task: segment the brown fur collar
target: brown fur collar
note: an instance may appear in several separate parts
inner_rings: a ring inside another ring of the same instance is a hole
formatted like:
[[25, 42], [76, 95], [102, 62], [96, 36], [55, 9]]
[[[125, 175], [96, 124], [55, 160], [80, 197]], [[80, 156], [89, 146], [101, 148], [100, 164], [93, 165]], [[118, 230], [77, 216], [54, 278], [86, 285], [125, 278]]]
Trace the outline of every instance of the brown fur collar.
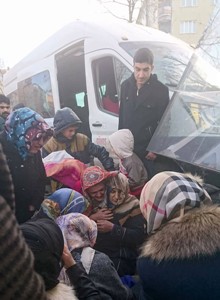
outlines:
[[158, 261], [170, 259], [180, 259], [196, 257], [203, 255], [212, 255], [218, 251], [220, 251], [220, 207], [213, 205], [205, 206], [203, 208], [193, 209], [189, 211], [179, 220], [174, 220], [165, 224], [149, 238], [142, 248], [141, 256], [148, 257]]

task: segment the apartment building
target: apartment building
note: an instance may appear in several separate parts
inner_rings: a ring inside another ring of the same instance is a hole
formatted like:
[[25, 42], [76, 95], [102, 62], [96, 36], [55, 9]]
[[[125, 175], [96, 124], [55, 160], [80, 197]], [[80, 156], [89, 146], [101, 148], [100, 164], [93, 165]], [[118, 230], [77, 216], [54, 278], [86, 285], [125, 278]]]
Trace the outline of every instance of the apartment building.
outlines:
[[220, 0], [172, 0], [171, 7], [171, 34], [183, 40], [193, 46], [196, 46], [198, 42], [210, 20], [210, 18], [216, 5], [220, 3]]

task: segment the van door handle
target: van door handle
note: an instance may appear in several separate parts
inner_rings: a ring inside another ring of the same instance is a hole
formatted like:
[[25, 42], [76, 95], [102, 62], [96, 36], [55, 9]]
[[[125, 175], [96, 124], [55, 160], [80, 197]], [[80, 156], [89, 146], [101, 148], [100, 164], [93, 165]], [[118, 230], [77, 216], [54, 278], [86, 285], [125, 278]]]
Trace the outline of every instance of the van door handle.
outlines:
[[102, 123], [101, 123], [97, 121], [98, 122], [93, 123], [92, 126], [97, 127], [102, 127]]

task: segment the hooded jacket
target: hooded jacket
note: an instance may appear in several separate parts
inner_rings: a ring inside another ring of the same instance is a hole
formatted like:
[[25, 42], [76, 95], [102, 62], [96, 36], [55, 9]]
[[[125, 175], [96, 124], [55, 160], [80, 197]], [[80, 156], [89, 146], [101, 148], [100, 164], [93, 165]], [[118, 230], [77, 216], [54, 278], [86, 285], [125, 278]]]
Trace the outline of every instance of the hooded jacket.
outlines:
[[103, 165], [106, 170], [114, 170], [114, 164], [113, 160], [109, 155], [107, 151], [104, 147], [97, 145], [91, 142], [87, 136], [83, 134], [77, 133], [73, 136], [71, 140], [67, 139], [62, 135], [62, 131], [67, 128], [71, 126], [80, 126], [81, 122], [77, 115], [68, 107], [58, 110], [54, 118], [54, 136], [46, 143], [42, 149], [42, 156], [43, 158], [52, 152], [56, 151], [65, 150], [69, 154], [75, 158], [86, 164], [90, 164], [93, 157], [98, 158]]
[[125, 128], [130, 129], [134, 137], [134, 151], [141, 159], [145, 157], [146, 153], [146, 149], [154, 132], [156, 129], [158, 124], [161, 119], [164, 112], [169, 102], [169, 91], [167, 87], [158, 80], [156, 75], [151, 75], [150, 79], [137, 91], [136, 81], [133, 73], [131, 77], [126, 80], [122, 83], [121, 90], [120, 104], [119, 119], [119, 129], [123, 129]]
[[187, 212], [180, 221], [171, 221], [165, 224], [149, 238], [143, 247], [141, 256], [138, 260], [137, 267], [142, 284], [141, 296], [137, 299], [158, 299], [169, 300], [173, 299], [178, 300], [215, 300], [220, 299], [220, 275], [219, 271], [220, 265], [220, 207], [213, 205], [209, 206], [205, 205], [200, 208], [194, 208]]
[[144, 185], [148, 179], [147, 172], [145, 168], [143, 163], [137, 155], [133, 152], [134, 148], [134, 137], [129, 129], [121, 129], [109, 136], [109, 141], [111, 146], [113, 150], [120, 160], [120, 172], [127, 176], [131, 190], [133, 190]]

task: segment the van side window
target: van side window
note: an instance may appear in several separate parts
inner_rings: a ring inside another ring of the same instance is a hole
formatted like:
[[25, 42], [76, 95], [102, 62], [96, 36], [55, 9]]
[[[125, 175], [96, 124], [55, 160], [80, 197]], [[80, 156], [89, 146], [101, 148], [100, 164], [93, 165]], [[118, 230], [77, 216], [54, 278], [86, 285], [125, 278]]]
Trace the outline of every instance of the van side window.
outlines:
[[48, 70], [47, 70], [26, 79], [18, 83], [18, 92], [19, 98], [24, 105], [34, 110], [39, 113], [42, 117], [47, 118], [54, 117], [54, 111], [55, 113], [54, 107], [50, 75]]
[[[13, 110], [13, 107], [19, 103], [18, 92], [16, 89], [15, 91], [14, 91], [7, 95], [7, 96], [10, 100], [10, 105]], [[23, 100], [19, 101], [22, 102], [22, 101]]]
[[97, 60], [93, 61], [92, 67], [93, 69], [93, 74], [96, 91], [97, 102], [100, 109], [112, 114], [117, 115], [119, 114], [119, 99], [120, 83], [127, 78], [125, 74], [130, 74], [128, 69], [118, 60], [110, 56], [106, 57], [103, 57]]

